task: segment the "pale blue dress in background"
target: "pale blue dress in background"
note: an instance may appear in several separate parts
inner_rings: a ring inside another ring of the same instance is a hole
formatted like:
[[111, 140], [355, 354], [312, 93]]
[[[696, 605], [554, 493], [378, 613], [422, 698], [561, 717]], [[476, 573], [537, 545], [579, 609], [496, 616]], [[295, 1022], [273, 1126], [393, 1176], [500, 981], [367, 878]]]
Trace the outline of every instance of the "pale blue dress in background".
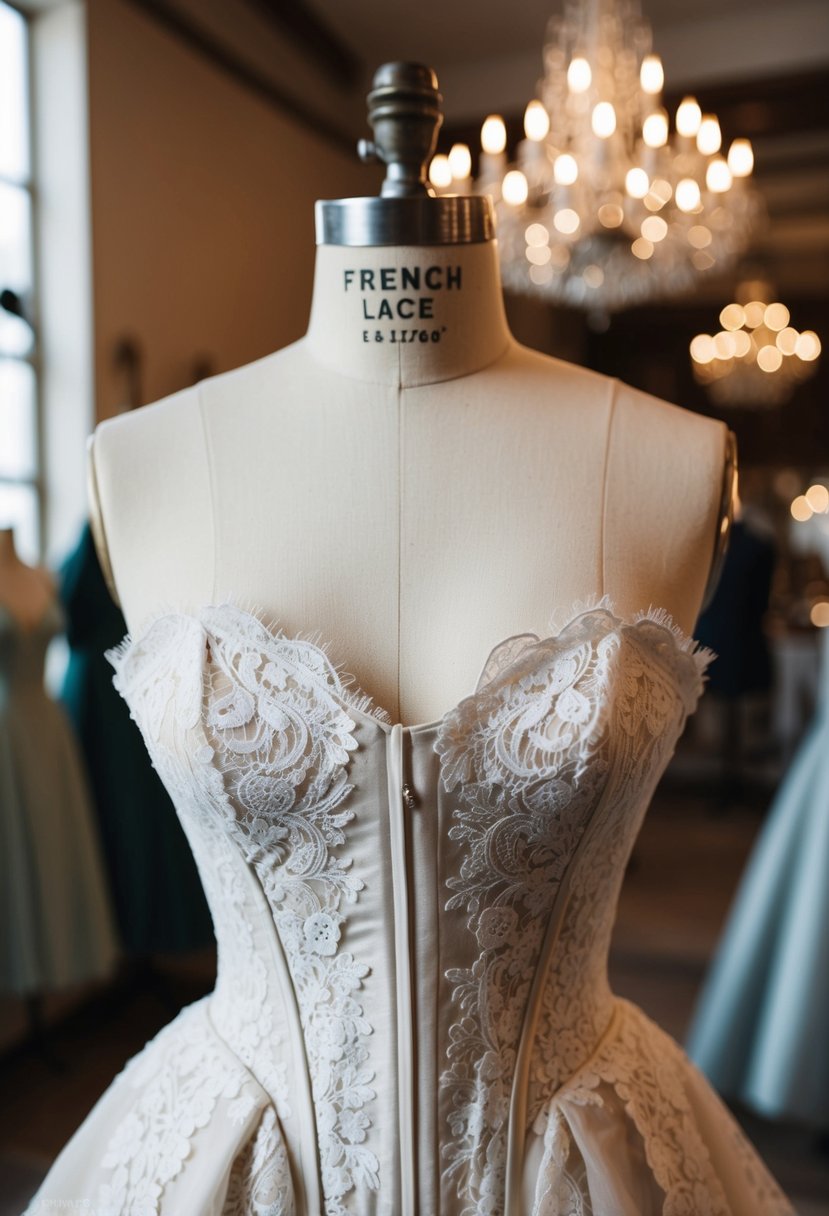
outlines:
[[697, 1006], [686, 1051], [722, 1094], [770, 1117], [788, 1118], [829, 1128], [829, 630], [822, 630], [821, 695], [815, 718], [781, 785], [751, 855], [729, 915], [717, 953]]

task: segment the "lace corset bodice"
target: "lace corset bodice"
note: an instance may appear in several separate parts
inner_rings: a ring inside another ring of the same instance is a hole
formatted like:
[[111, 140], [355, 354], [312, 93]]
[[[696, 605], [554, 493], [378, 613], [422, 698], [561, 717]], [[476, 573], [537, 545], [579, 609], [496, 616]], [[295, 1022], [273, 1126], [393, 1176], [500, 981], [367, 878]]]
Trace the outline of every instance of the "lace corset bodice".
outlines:
[[117, 681], [176, 805], [201, 870], [220, 945], [218, 982], [208, 1007], [212, 1026], [272, 1099], [284, 1138], [283, 1187], [302, 1188], [308, 1212], [501, 1212], [507, 1193], [519, 1186], [526, 1138], [559, 1090], [591, 1057], [615, 1014], [605, 972], [610, 933], [624, 868], [648, 801], [700, 692], [707, 658], [657, 610], [622, 620], [604, 603], [578, 612], [549, 638], [518, 634], [494, 647], [474, 691], [437, 721], [404, 728], [358, 690], [311, 640], [291, 638], [234, 604], [162, 614], [111, 654]]

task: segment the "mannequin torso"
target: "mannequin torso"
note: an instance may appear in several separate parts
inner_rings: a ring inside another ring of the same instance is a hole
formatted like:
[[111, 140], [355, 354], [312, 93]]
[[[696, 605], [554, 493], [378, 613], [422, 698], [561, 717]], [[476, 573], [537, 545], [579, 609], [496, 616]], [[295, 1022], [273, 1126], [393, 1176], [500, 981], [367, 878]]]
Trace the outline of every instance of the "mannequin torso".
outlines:
[[687, 631], [695, 622], [711, 567], [722, 504], [728, 433], [724, 425], [666, 404], [626, 385], [523, 348], [510, 337], [503, 312], [494, 242], [436, 248], [319, 248], [311, 322], [305, 339], [275, 354], [98, 427], [92, 451], [93, 509], [129, 627], [135, 634], [153, 613], [170, 607], [192, 609], [230, 597], [292, 634], [319, 636], [329, 653], [397, 722], [432, 722], [472, 691], [491, 647], [511, 634], [530, 631], [544, 637], [567, 618], [576, 602], [607, 594], [621, 615], [660, 605]]
[[387, 174], [380, 197], [318, 203], [318, 254], [312, 315], [306, 338], [275, 354], [99, 427], [90, 454], [93, 520], [133, 636], [109, 652], [116, 683], [172, 796], [204, 878], [220, 949], [215, 992], [181, 1013], [107, 1091], [54, 1166], [38, 1196], [157, 1197], [159, 1213], [264, 1207], [316, 1216], [483, 1212], [542, 1214], [563, 1197], [584, 1210], [600, 1194], [607, 1211], [668, 1210], [692, 1193], [713, 1209], [790, 1216], [790, 1209], [726, 1113], [691, 1074], [676, 1045], [608, 986], [607, 958], [618, 891], [648, 799], [701, 692], [708, 655], [689, 638], [712, 564], [730, 462], [727, 429], [600, 376], [523, 349], [510, 337], [503, 310], [489, 199], [428, 196], [424, 176], [441, 111], [434, 72], [397, 62], [375, 74], [368, 111]]

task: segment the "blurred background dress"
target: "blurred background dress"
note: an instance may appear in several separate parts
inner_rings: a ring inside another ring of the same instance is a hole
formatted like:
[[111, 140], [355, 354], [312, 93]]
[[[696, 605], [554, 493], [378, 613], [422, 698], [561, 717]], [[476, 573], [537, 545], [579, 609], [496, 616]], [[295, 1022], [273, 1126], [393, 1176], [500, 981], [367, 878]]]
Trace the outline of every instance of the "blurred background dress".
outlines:
[[739, 515], [733, 522], [725, 560], [716, 590], [709, 606], [699, 617], [695, 633], [701, 644], [714, 651], [716, 656], [708, 672], [708, 693], [732, 702], [751, 693], [767, 693], [772, 686], [772, 662], [768, 639], [764, 627], [764, 619], [768, 610], [773, 576], [777, 555], [773, 539], [756, 525], [750, 515]]
[[86, 779], [71, 727], [62, 708], [44, 690], [44, 663], [48, 645], [63, 627], [59, 604], [53, 599], [34, 627], [23, 626], [6, 606], [0, 603], [0, 927], [0, 990], [28, 996], [106, 975], [115, 960], [117, 945]]
[[821, 695], [815, 718], [778, 791], [738, 889], [715, 960], [697, 1006], [687, 1045], [689, 1055], [723, 1094], [769, 1117], [786, 1117], [829, 1128], [829, 808], [829, 629], [822, 631]]
[[61, 567], [60, 592], [65, 611], [70, 655], [62, 695], [85, 754], [119, 929], [125, 949], [134, 954], [182, 952], [214, 944], [211, 920], [193, 858], [175, 811], [150, 761], [142, 737], [112, 682], [113, 669], [104, 657], [104, 650], [118, 645], [127, 633], [125, 619], [107, 591], [88, 524], [84, 526], [77, 546]]

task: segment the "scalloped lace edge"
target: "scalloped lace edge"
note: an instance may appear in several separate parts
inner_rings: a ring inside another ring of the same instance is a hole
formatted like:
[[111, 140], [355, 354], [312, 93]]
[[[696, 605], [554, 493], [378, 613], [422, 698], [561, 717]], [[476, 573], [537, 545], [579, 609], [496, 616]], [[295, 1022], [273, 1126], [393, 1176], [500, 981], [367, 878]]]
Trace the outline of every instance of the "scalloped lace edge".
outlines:
[[[104, 653], [116, 672], [134, 647], [142, 644], [157, 624], [171, 617], [186, 617], [201, 622], [206, 612], [228, 606], [242, 615], [255, 619], [274, 641], [299, 642], [313, 650], [330, 673], [332, 683], [328, 689], [356, 711], [390, 726], [395, 724], [390, 712], [363, 689], [345, 660], [335, 660], [332, 655], [333, 643], [323, 639], [321, 630], [301, 629], [290, 635], [268, 611], [245, 597], [228, 595], [217, 603], [188, 608], [166, 603], [147, 616], [136, 630], [129, 631], [119, 643]], [[667, 609], [650, 605], [631, 614], [619, 614], [610, 595], [598, 595], [574, 601], [569, 612], [555, 609], [548, 619], [549, 634], [543, 637], [527, 633], [513, 633], [497, 642], [490, 650], [481, 668], [482, 675], [495, 652], [520, 636], [535, 637], [529, 646], [542, 645], [561, 639], [585, 617], [597, 612], [607, 613], [616, 628], [635, 627], [643, 623], [653, 624], [665, 630], [680, 653], [692, 659], [699, 678], [703, 678], [706, 668], [718, 656], [678, 625]], [[501, 673], [496, 673], [491, 680], [477, 686], [432, 722], [414, 724], [419, 727], [440, 726], [457, 710], [462, 702], [483, 692]]]

